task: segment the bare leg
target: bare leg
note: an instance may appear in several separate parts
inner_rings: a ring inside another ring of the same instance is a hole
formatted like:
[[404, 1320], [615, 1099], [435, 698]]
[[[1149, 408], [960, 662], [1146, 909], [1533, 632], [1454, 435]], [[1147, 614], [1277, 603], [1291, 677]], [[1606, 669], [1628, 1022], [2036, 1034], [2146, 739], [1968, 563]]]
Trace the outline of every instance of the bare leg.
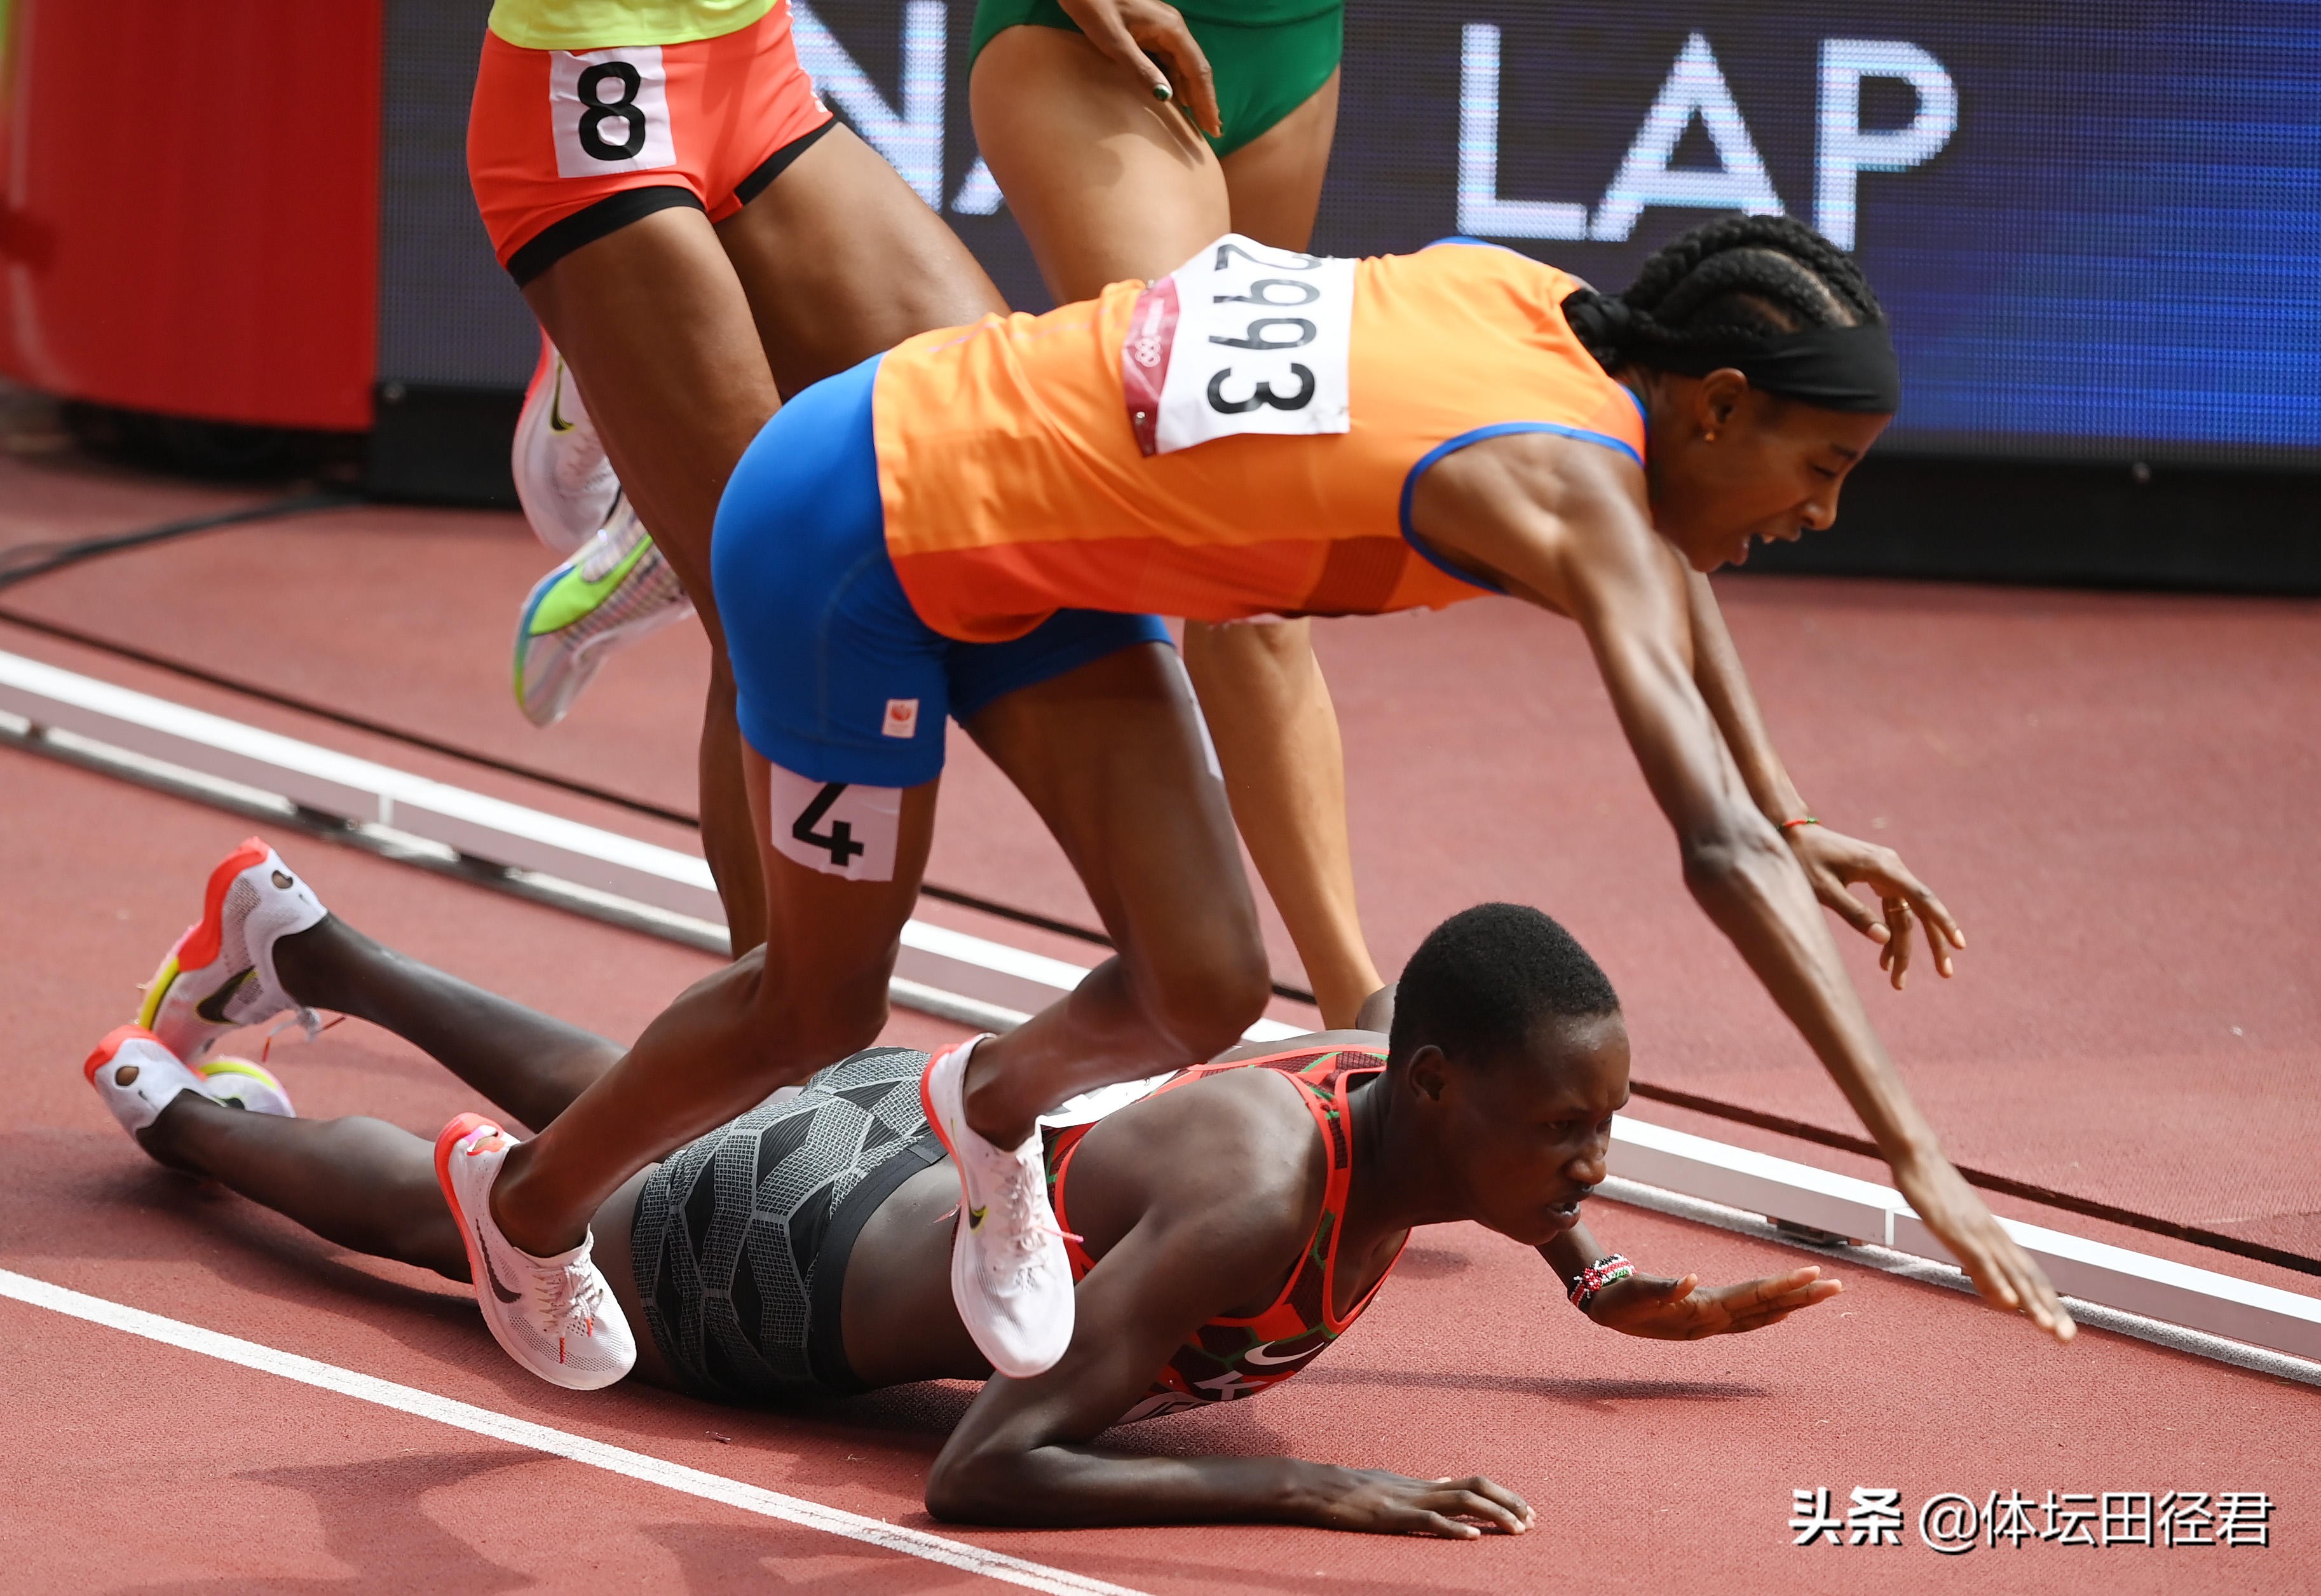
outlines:
[[[591, 1213], [637, 1170], [760, 1102], [769, 1093], [875, 1042], [887, 1015], [887, 990], [902, 926], [914, 906], [932, 834], [937, 782], [905, 792], [894, 880], [855, 882], [806, 869], [769, 848], [762, 850], [769, 913], [767, 943], [689, 989], [649, 1025], [627, 1054], [540, 1135], [511, 1151], [492, 1191], [493, 1214], [510, 1242], [536, 1256], [550, 1255], [578, 1243]], [[768, 782], [765, 761], [744, 751], [746, 784], [763, 826]]]
[[785, 395], [848, 369], [922, 331], [967, 324], [1007, 306], [971, 253], [885, 160], [842, 126], [821, 139], [738, 214], [715, 229], [747, 298], [776, 380]]
[[[1110, 281], [1166, 273], [1228, 227], [1277, 246], [1303, 251], [1309, 242], [1334, 128], [1339, 93], [1336, 75], [1296, 112], [1220, 163], [1171, 108], [1155, 105], [1121, 67], [1073, 32], [1027, 25], [1000, 32], [978, 59], [970, 87], [978, 141], [1059, 299], [1087, 298]], [[1329, 1026], [1351, 1026], [1364, 1000], [1381, 985], [1361, 930], [1345, 817], [1343, 745], [1329, 693], [1311, 649], [1310, 623], [1223, 628], [1188, 622], [1184, 658], [1217, 742], [1234, 819], [1297, 945]]]
[[[1068, 997], [977, 1053], [969, 1110], [974, 1128], [1004, 1146], [1020, 1143], [1037, 1113], [1079, 1090], [1206, 1057], [1230, 1044], [1264, 1006], [1266, 971], [1245, 880], [1233, 867], [1232, 834], [1221, 790], [1206, 777], [1189, 695], [1165, 647], [1132, 647], [1001, 699], [978, 716], [970, 730], [1029, 797], [1065, 847], [1123, 951]], [[874, 1042], [887, 1017], [886, 984], [924, 870], [933, 827], [937, 783], [905, 792], [894, 880], [860, 883], [811, 871], [766, 848], [769, 943], [689, 990], [649, 1026], [629, 1053], [539, 1135], [511, 1153], [492, 1193], [494, 1217], [515, 1246], [545, 1256], [578, 1243], [591, 1213], [637, 1169], [761, 1101], [767, 1094]], [[748, 755], [749, 786], [761, 829], [769, 826], [768, 764]]]
[[405, 1262], [465, 1282], [469, 1275], [462, 1238], [436, 1182], [431, 1143], [394, 1126], [368, 1117], [310, 1120], [236, 1110], [185, 1091], [138, 1136], [141, 1145], [162, 1163], [212, 1180], [283, 1214], [328, 1240], [354, 1251]]
[[1169, 649], [1154, 643], [1124, 650], [1068, 674], [1004, 697], [979, 713], [967, 729], [1030, 800], [1069, 857], [1119, 951], [1064, 999], [975, 1053], [966, 1084], [969, 1123], [1000, 1147], [1020, 1145], [1038, 1114], [1081, 1090], [1204, 1060], [1233, 1044], [1265, 1007], [1269, 978], [1252, 900], [1235, 862], [1230, 812], [1201, 751], [1194, 703]]
[[[462, 1282], [470, 1279], [463, 1241], [437, 1182], [432, 1142], [368, 1117], [314, 1121], [235, 1110], [185, 1091], [137, 1139], [163, 1164], [217, 1181], [342, 1246], [425, 1268]], [[622, 1056], [619, 1045], [413, 961], [332, 917], [276, 944], [276, 965], [287, 990], [301, 1001], [366, 1018], [419, 1045], [512, 1117], [546, 1127]], [[642, 1322], [630, 1263], [629, 1234], [640, 1179], [614, 1190], [592, 1216], [599, 1262], [625, 1314]], [[638, 1375], [656, 1384], [678, 1383], [651, 1343], [639, 1346]]]
[[842, 370], [922, 330], [969, 322], [1004, 305], [973, 257], [887, 164], [842, 127], [822, 138], [737, 215], [713, 228], [697, 211], [661, 211], [567, 255], [525, 289], [526, 298], [569, 364], [625, 488], [694, 602], [712, 641], [713, 668], [700, 750], [702, 835], [737, 953], [764, 941], [762, 874], [743, 785], [733, 691], [709, 572], [715, 509], [733, 465], [787, 393]]
[[706, 217], [687, 208], [656, 213], [570, 253], [525, 287], [526, 300], [570, 366], [627, 495], [668, 558], [709, 633], [714, 663], [700, 753], [702, 838], [737, 950], [761, 939], [760, 874], [740, 783], [733, 693], [709, 576], [708, 550], [717, 502], [733, 465], [779, 403], [774, 380], [739, 283]]
[[421, 1048], [496, 1105], [529, 1126], [547, 1126], [621, 1056], [619, 1045], [443, 973], [378, 944], [332, 915], [305, 932], [282, 938], [274, 949], [278, 970], [289, 994], [308, 1006], [331, 1009], [374, 1023]]
[[1297, 944], [1327, 1028], [1352, 1026], [1365, 1000], [1383, 984], [1362, 937], [1352, 878], [1341, 734], [1325, 680], [1313, 654], [1309, 621], [1255, 625], [1187, 626], [1184, 658], [1217, 746], [1233, 812], [1255, 862]]

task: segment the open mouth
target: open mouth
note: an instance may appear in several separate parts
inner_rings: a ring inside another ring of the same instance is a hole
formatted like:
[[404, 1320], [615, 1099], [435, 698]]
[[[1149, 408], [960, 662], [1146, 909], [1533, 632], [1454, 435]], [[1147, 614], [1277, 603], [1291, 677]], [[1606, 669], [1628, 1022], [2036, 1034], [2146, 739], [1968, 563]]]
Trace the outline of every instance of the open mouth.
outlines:
[[1581, 1191], [1562, 1204], [1551, 1205], [1546, 1211], [1558, 1230], [1566, 1229], [1579, 1221], [1580, 1207], [1593, 1189]]

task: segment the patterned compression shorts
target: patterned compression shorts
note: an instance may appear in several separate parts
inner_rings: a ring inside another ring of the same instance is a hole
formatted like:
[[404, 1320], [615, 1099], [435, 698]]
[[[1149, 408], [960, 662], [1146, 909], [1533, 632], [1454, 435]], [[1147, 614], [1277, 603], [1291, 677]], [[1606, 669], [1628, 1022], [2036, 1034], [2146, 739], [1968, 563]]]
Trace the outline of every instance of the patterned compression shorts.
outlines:
[[880, 1047], [852, 1055], [678, 1151], [654, 1169], [639, 1193], [632, 1230], [634, 1281], [655, 1344], [695, 1395], [732, 1403], [780, 1402], [812, 1396], [851, 1395], [865, 1390], [843, 1354], [840, 1311], [848, 1256], [866, 1220], [909, 1176], [947, 1156], [923, 1115], [919, 1085], [927, 1054]]

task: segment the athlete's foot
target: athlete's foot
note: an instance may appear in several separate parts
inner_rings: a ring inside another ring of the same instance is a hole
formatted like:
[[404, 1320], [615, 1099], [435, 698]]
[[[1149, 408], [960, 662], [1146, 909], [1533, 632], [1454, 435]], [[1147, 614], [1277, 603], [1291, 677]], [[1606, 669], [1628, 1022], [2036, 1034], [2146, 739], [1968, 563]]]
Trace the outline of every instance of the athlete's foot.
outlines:
[[1000, 1374], [1027, 1379], [1054, 1365], [1069, 1345], [1074, 1324], [1074, 1294], [1069, 1260], [1049, 1199], [1040, 1137], [1035, 1130], [1012, 1149], [997, 1146], [968, 1125], [963, 1080], [976, 1041], [945, 1049], [932, 1058], [922, 1081], [923, 1109], [960, 1173], [961, 1196], [952, 1257], [951, 1285], [955, 1303], [975, 1344]]
[[312, 1034], [314, 1017], [283, 988], [273, 954], [279, 940], [319, 924], [327, 913], [315, 896], [264, 842], [253, 835], [214, 868], [206, 885], [202, 917], [175, 942], [148, 987], [138, 1023], [188, 1065], [200, 1062], [225, 1033], [295, 1010]]
[[185, 1167], [169, 1154], [162, 1133], [186, 1094], [228, 1108], [290, 1117], [293, 1111], [287, 1091], [270, 1072], [249, 1061], [220, 1059], [190, 1069], [146, 1028], [123, 1025], [105, 1035], [83, 1062], [84, 1076], [118, 1121], [147, 1154], [171, 1169]]
[[596, 1390], [614, 1383], [629, 1373], [637, 1356], [633, 1333], [605, 1278], [591, 1259], [591, 1238], [556, 1256], [535, 1257], [508, 1241], [491, 1213], [491, 1191], [514, 1139], [482, 1116], [464, 1114], [451, 1121], [436, 1140], [435, 1163], [440, 1184], [463, 1236], [478, 1304], [494, 1338], [521, 1366], [551, 1383], [575, 1390]]
[[543, 333], [541, 356], [528, 388], [514, 435], [511, 459], [514, 484], [525, 517], [540, 541], [560, 558], [569, 555], [604, 523], [620, 489], [618, 480], [560, 352]]
[[618, 496], [604, 524], [561, 564], [535, 585], [523, 606], [515, 637], [514, 683], [519, 707], [532, 725], [544, 728], [559, 721], [610, 655], [620, 647], [694, 613], [676, 574], [623, 497]]

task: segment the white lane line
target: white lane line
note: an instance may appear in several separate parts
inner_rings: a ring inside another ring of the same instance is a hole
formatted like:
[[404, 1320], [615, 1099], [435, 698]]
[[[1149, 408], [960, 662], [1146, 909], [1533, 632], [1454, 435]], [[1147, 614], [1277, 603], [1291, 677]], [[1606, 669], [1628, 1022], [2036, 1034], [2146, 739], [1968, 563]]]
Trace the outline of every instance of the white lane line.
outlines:
[[[0, 652], [0, 713], [20, 718], [44, 735], [60, 733], [81, 754], [113, 755], [154, 776], [177, 768], [207, 783], [226, 782], [238, 798], [283, 800], [355, 824], [386, 826], [453, 849], [469, 858], [542, 874], [722, 926], [722, 908], [708, 866], [697, 854], [661, 846], [307, 743], [9, 652]], [[903, 946], [1060, 992], [1076, 989], [1089, 968], [914, 918], [901, 930]], [[1262, 1018], [1243, 1034], [1252, 1042], [1300, 1035], [1300, 1027]]]
[[1142, 1596], [1131, 1589], [787, 1495], [413, 1388], [150, 1313], [1, 1269], [0, 1295], [135, 1336], [748, 1511], [1053, 1596]]

